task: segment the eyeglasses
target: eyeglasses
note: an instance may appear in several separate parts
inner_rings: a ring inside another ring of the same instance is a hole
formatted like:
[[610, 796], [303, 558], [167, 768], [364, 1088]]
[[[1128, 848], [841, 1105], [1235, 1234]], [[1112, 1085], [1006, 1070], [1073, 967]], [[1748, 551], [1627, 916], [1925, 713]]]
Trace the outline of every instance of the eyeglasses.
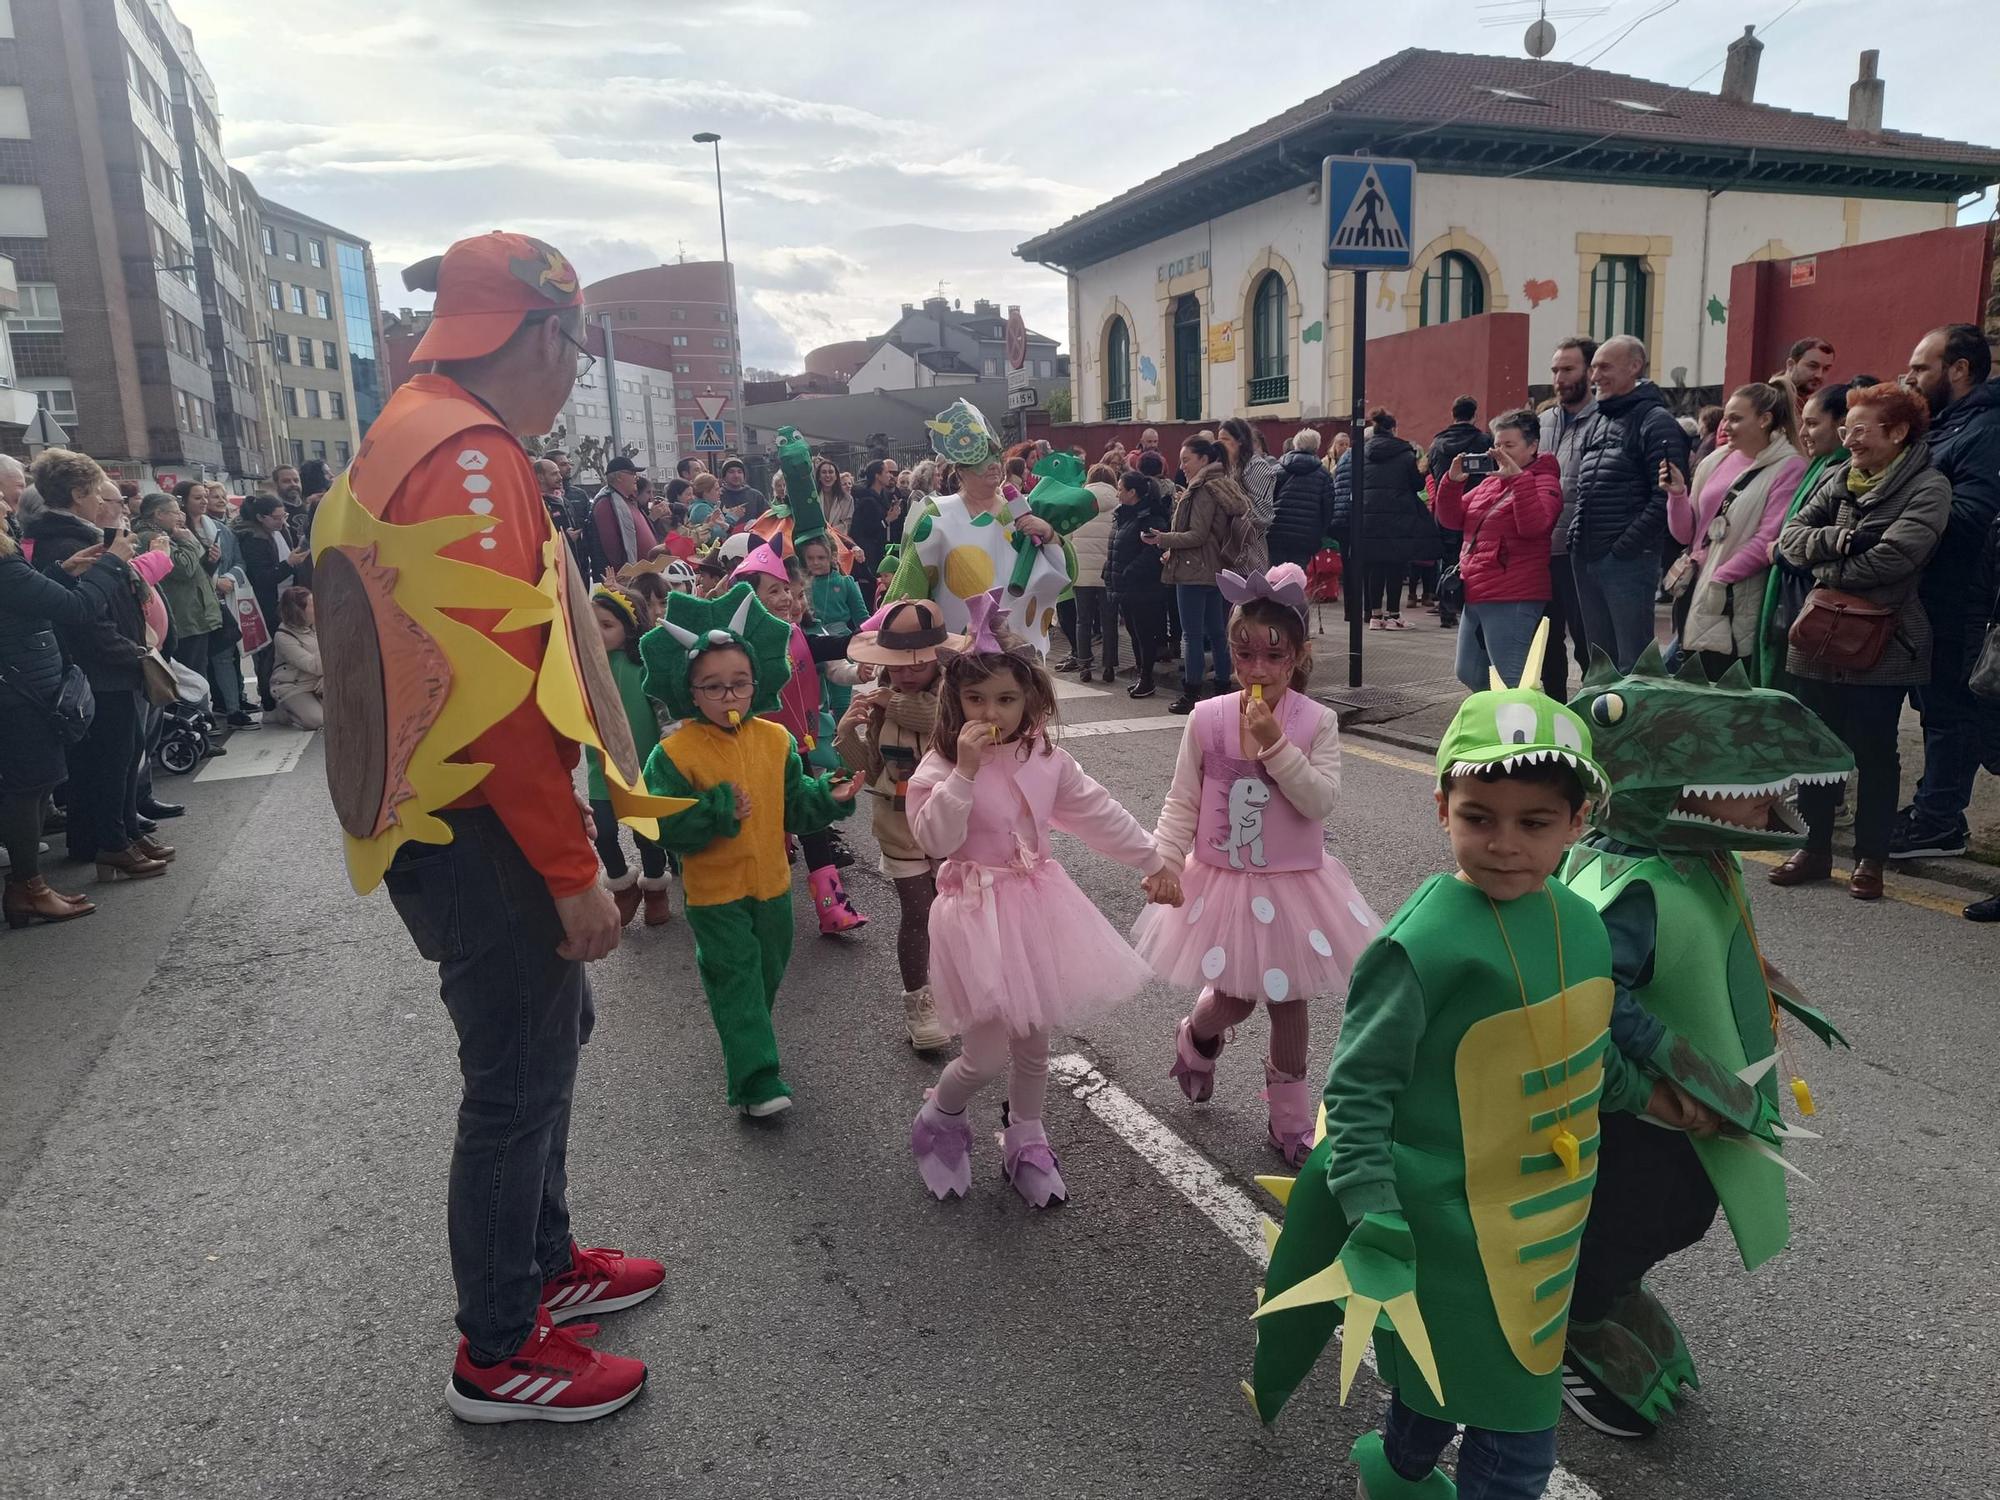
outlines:
[[572, 334], [558, 321], [556, 325], [559, 333], [565, 341], [573, 346], [577, 354], [574, 379], [579, 382], [586, 378], [594, 367], [596, 357], [588, 351], [587, 346]]
[[754, 690], [754, 684], [748, 681], [736, 681], [727, 683], [690, 684], [690, 690], [697, 696], [710, 701], [722, 701], [734, 698], [748, 698]]
[[1837, 434], [1844, 442], [1853, 437], [1861, 437], [1880, 430], [1879, 424], [1860, 422], [1849, 422], [1837, 429]]

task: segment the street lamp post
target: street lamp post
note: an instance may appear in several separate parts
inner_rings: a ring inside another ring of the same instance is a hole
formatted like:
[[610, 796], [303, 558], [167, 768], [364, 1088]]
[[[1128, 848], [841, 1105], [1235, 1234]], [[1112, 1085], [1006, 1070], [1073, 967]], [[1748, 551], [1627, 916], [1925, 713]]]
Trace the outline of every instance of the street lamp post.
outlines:
[[714, 153], [722, 257], [725, 268], [727, 306], [729, 317], [729, 340], [732, 372], [731, 394], [739, 427], [739, 452], [743, 446], [741, 439], [743, 418], [742, 355], [740, 333], [737, 322], [733, 269], [728, 250], [725, 203], [720, 155], [720, 134], [703, 130], [692, 137], [695, 144], [710, 144]]

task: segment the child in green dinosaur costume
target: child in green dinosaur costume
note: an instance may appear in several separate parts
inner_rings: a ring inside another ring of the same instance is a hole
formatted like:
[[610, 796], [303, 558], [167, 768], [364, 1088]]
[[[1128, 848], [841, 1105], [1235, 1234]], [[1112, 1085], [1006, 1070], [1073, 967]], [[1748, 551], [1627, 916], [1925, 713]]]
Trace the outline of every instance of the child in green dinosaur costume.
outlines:
[[790, 672], [791, 627], [764, 609], [746, 582], [711, 600], [678, 593], [668, 596], [665, 621], [641, 640], [647, 695], [663, 703], [679, 726], [655, 747], [644, 769], [647, 786], [696, 804], [660, 821], [660, 843], [682, 857], [686, 915], [695, 939], [697, 969], [723, 1049], [730, 1104], [759, 1119], [790, 1108], [792, 1091], [781, 1076], [771, 1014], [794, 938], [785, 834], [818, 832], [851, 813], [858, 784], [806, 776], [790, 732], [768, 717]]
[[[1677, 1326], [1640, 1279], [1659, 1262], [1703, 1238], [1722, 1207], [1746, 1267], [1753, 1269], [1783, 1250], [1789, 1235], [1782, 1139], [1805, 1133], [1779, 1123], [1779, 1008], [1790, 1008], [1829, 1043], [1838, 1034], [1766, 965], [1758, 946], [1737, 851], [1794, 849], [1806, 843], [1806, 828], [1788, 799], [1802, 783], [1840, 782], [1854, 763], [1843, 742], [1794, 697], [1752, 685], [1738, 663], [1711, 685], [1698, 662], [1669, 677], [1652, 645], [1624, 675], [1598, 654], [1571, 708], [1590, 723], [1597, 752], [1619, 789], [1611, 804], [1592, 810], [1592, 835], [1572, 853], [1564, 877], [1570, 889], [1600, 911], [1611, 937], [1614, 983], [1638, 1005], [1619, 1009], [1613, 1040], [1635, 1063], [1674, 1080], [1727, 1123], [1722, 1134], [1693, 1138], [1614, 1118], [1602, 1130], [1597, 1207], [1581, 1244], [1564, 1381], [1564, 1402], [1586, 1423], [1613, 1436], [1641, 1438], [1669, 1411], [1681, 1386], [1699, 1384]], [[1808, 1114], [1811, 1095], [1795, 1080], [1790, 1090]]]
[[1614, 997], [1609, 940], [1593, 908], [1552, 878], [1582, 824], [1584, 802], [1610, 794], [1583, 718], [1535, 689], [1547, 626], [1541, 629], [1520, 687], [1476, 693], [1462, 705], [1439, 747], [1437, 805], [1459, 868], [1423, 884], [1357, 961], [1324, 1100], [1324, 1133], [1293, 1182], [1264, 1180], [1288, 1207], [1259, 1304], [1253, 1406], [1271, 1422], [1343, 1319], [1342, 1400], [1372, 1335], [1392, 1400], [1384, 1427], [1354, 1445], [1364, 1498], [1430, 1500], [1455, 1493], [1435, 1461], [1463, 1424], [1457, 1491], [1469, 1499], [1540, 1494], [1553, 1468], [1565, 1324], [1577, 1251], [1596, 1180], [1600, 1109], [1647, 1109], [1668, 1120], [1684, 1119], [1678, 1095], [1638, 1073], [1608, 1041]]

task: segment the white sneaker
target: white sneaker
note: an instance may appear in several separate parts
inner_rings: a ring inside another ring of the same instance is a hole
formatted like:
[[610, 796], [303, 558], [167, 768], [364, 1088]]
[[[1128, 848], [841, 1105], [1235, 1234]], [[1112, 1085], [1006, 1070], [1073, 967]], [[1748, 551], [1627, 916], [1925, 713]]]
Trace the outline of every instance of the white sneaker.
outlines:
[[937, 1015], [930, 985], [926, 985], [917, 990], [904, 992], [903, 997], [909, 1041], [915, 1051], [922, 1052], [943, 1048], [951, 1042], [953, 1034], [943, 1024]]
[[740, 1106], [741, 1112], [747, 1117], [761, 1119], [772, 1117], [787, 1111], [793, 1106], [793, 1100], [789, 1095], [779, 1094], [768, 1099]]

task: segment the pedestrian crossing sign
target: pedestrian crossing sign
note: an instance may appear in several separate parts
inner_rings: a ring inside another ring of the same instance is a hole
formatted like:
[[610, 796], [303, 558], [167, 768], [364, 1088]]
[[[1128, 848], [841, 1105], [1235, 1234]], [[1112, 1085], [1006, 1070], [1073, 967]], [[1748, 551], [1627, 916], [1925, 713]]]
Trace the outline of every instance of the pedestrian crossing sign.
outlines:
[[1328, 155], [1322, 166], [1322, 200], [1329, 218], [1325, 266], [1329, 269], [1403, 270], [1412, 266], [1413, 252], [1415, 163], [1409, 160]]
[[724, 449], [723, 423], [718, 420], [696, 419], [693, 423], [693, 447], [696, 451], [709, 452], [718, 452]]

